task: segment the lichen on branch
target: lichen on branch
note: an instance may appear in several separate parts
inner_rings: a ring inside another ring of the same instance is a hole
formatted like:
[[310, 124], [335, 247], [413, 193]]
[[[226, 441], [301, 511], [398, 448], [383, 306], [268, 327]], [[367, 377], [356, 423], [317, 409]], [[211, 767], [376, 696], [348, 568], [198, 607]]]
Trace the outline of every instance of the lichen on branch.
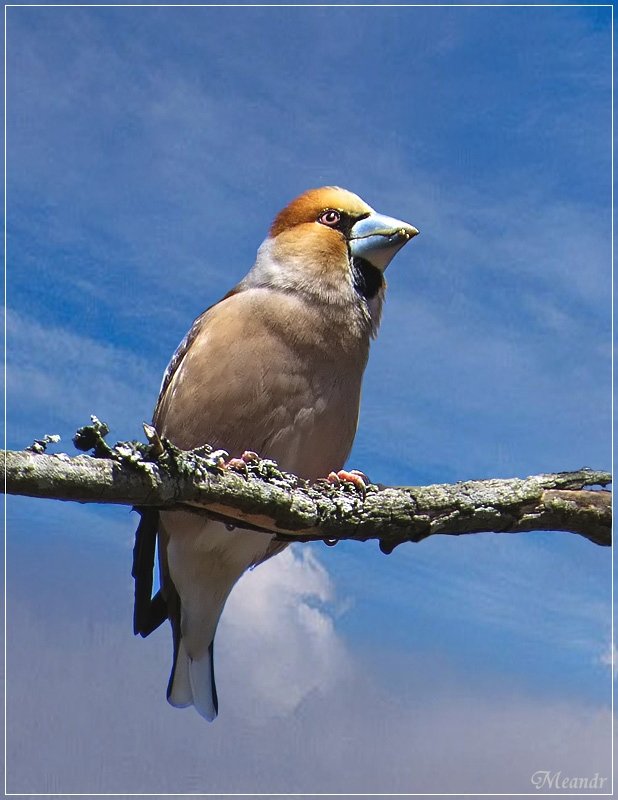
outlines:
[[251, 529], [274, 532], [281, 540], [294, 541], [350, 539], [364, 541], [377, 538], [384, 553], [407, 541], [418, 542], [434, 534], [460, 535], [483, 532], [512, 533], [536, 530], [575, 532], [600, 545], [611, 545], [611, 492], [590, 487], [605, 487], [611, 483], [610, 473], [588, 469], [518, 478], [479, 480], [414, 487], [387, 487], [369, 484], [364, 490], [344, 481], [337, 486], [325, 480], [310, 484], [280, 469], [272, 460], [257, 458], [227, 460], [227, 453], [205, 446], [192, 451], [181, 451], [159, 436], [151, 426], [144, 426], [148, 442], [119, 442], [112, 448], [105, 440], [109, 428], [94, 417], [91, 425], [80, 428], [73, 440], [78, 449], [92, 451], [92, 455], [48, 454], [46, 448], [56, 437], [44, 437], [24, 451], [5, 451], [2, 461], [3, 481], [8, 494], [54, 499], [163, 508], [181, 507]]

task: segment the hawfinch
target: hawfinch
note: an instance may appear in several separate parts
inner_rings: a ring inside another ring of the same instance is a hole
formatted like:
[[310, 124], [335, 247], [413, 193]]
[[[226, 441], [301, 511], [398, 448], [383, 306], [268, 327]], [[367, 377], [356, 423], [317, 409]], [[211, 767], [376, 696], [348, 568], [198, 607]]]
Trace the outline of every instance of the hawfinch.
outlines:
[[[385, 290], [384, 271], [395, 254], [419, 231], [411, 225], [377, 213], [355, 194], [337, 187], [324, 187], [301, 194], [277, 215], [248, 275], [220, 301], [198, 317], [175, 353], [165, 373], [153, 419], [156, 430], [180, 449], [192, 449], [207, 443], [237, 459], [247, 450], [276, 461], [280, 468], [312, 481], [342, 468], [351, 448], [357, 425], [362, 377], [371, 341], [379, 326]], [[280, 552], [287, 545], [273, 540], [272, 534], [236, 529], [189, 510], [144, 511], [136, 537], [134, 576], [136, 580], [135, 632], [146, 636], [168, 616], [173, 632], [173, 664], [167, 691], [168, 702], [177, 707], [193, 706], [210, 722], [217, 716], [218, 706], [213, 667], [213, 643], [217, 625], [230, 591], [244, 571]], [[161, 591], [151, 599], [155, 536], [158, 540]]]

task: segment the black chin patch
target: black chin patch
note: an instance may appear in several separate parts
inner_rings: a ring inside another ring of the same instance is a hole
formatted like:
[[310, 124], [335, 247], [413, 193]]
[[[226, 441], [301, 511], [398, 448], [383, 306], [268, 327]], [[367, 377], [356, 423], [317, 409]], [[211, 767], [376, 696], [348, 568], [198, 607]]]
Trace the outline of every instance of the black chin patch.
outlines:
[[353, 284], [356, 291], [363, 297], [368, 300], [373, 299], [384, 285], [385, 281], [382, 272], [368, 261], [357, 257], [352, 259], [352, 266]]

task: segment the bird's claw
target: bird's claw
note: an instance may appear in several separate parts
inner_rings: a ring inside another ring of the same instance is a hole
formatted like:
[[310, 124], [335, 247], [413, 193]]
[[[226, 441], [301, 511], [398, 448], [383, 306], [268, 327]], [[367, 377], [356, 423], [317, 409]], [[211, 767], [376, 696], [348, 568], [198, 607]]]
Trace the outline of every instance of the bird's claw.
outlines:
[[247, 462], [242, 458], [230, 458], [225, 464], [225, 469], [232, 470], [243, 474], [248, 476], [248, 471]]
[[352, 470], [348, 471], [344, 470], [340, 470], [336, 472], [330, 472], [327, 478], [328, 482], [336, 486], [340, 486], [342, 484], [351, 484], [364, 495], [370, 482], [369, 478], [365, 474], [358, 470]]
[[244, 451], [239, 458], [236, 457], [230, 458], [225, 462], [224, 467], [226, 469], [236, 471], [248, 477], [249, 472], [248, 467], [251, 465], [259, 464], [260, 458], [257, 453], [250, 451]]

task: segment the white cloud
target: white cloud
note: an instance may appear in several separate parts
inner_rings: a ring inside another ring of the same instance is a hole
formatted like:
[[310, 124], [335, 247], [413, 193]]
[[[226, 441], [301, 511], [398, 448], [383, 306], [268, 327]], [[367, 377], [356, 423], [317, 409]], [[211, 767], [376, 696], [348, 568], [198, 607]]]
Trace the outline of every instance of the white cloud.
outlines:
[[[258, 716], [289, 714], [312, 692], [329, 693], [334, 685], [345, 673], [348, 660], [342, 643], [335, 630], [332, 608], [335, 601], [335, 589], [329, 574], [309, 549], [300, 547], [295, 551], [289, 548], [276, 558], [244, 575], [228, 600], [217, 637], [217, 664], [223, 667], [220, 689], [225, 694], [226, 685], [240, 687], [247, 703]], [[243, 653], [243, 660], [238, 660], [237, 653]]]

